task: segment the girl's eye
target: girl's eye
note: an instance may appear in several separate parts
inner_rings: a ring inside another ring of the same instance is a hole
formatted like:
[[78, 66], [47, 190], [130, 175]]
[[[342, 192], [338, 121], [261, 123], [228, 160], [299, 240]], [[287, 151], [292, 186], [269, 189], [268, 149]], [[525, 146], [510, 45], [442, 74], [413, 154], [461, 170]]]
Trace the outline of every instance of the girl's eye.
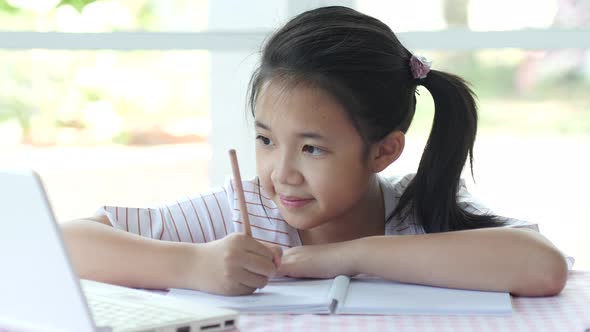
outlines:
[[260, 135], [257, 135], [256, 138], [256, 140], [259, 140], [262, 144], [266, 146], [267, 145], [271, 145], [272, 143], [272, 141], [268, 138], [264, 136]]
[[326, 152], [326, 151], [320, 148], [310, 145], [304, 145], [302, 149], [302, 151], [310, 154], [314, 156], [320, 156], [325, 154]]

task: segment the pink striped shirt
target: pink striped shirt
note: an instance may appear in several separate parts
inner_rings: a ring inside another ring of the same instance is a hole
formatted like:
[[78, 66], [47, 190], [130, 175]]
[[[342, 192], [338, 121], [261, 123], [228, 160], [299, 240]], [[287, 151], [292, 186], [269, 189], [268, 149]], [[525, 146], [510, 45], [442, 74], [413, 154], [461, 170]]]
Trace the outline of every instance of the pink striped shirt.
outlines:
[[[232, 183], [228, 176], [223, 187], [214, 188], [207, 192], [186, 197], [158, 206], [146, 208], [137, 208], [113, 206], [105, 206], [98, 210], [97, 214], [107, 216], [113, 227], [150, 238], [171, 241], [201, 243], [223, 238], [230, 233], [243, 231], [239, 207]], [[284, 220], [275, 204], [258, 184], [256, 178], [242, 182], [250, 218], [253, 237], [260, 241], [281, 246], [287, 248], [302, 245], [297, 231]], [[386, 212], [389, 217], [397, 205], [401, 196], [414, 174], [409, 174], [402, 177], [380, 177]], [[386, 223], [385, 235], [400, 235], [423, 234], [425, 230], [410, 216], [402, 220], [393, 218]], [[464, 182], [462, 182], [458, 195], [459, 204], [468, 211], [479, 215], [492, 212], [476, 201], [467, 191]], [[523, 227], [538, 230], [538, 225], [515, 219], [508, 219], [507, 227]]]

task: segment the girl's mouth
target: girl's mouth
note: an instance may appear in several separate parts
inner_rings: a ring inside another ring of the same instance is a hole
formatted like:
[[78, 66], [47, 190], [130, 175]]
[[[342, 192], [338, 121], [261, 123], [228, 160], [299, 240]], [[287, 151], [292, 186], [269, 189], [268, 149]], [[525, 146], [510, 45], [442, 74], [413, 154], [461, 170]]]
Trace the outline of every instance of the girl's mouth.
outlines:
[[302, 207], [315, 200], [312, 198], [303, 198], [299, 197], [287, 196], [279, 195], [280, 200], [282, 204], [286, 207], [291, 208], [298, 208]]

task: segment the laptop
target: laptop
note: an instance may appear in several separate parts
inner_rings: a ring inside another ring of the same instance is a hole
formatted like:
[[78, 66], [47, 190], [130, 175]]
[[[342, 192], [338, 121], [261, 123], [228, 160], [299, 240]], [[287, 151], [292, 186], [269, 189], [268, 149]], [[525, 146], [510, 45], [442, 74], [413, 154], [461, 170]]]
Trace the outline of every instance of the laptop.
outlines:
[[178, 332], [221, 331], [234, 328], [238, 317], [236, 311], [208, 306], [199, 306], [153, 292], [78, 279], [65, 248], [64, 242], [40, 178], [33, 170], [0, 170], [0, 330], [23, 331], [103, 332], [108, 331]]

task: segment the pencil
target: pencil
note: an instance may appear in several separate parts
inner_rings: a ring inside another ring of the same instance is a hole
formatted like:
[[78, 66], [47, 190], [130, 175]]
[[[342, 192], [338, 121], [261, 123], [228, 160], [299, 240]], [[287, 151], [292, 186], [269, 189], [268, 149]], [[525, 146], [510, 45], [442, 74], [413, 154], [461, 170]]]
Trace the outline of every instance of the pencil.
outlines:
[[240, 207], [241, 218], [243, 223], [244, 233], [249, 236], [251, 236], [251, 230], [249, 218], [245, 199], [239, 167], [237, 159], [237, 155], [235, 149], [230, 149], [229, 153], [235, 184], [235, 190], [237, 194]]

